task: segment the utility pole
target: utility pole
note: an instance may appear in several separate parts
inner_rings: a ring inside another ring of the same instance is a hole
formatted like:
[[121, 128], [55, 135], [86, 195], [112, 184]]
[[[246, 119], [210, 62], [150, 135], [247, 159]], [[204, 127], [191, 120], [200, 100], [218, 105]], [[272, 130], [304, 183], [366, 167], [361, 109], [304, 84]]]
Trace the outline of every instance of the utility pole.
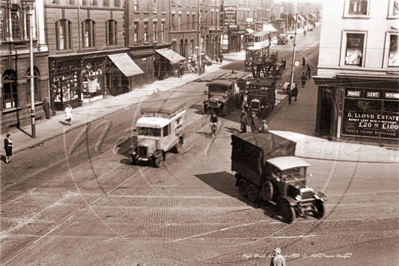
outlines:
[[293, 50], [292, 62], [291, 71], [290, 89], [291, 90], [293, 90], [294, 71], [295, 61], [295, 50], [296, 44], [297, 26], [298, 17], [298, 13], [297, 11], [296, 16], [294, 28], [294, 33]]
[[200, 23], [201, 20], [200, 15], [200, 0], [198, 0], [198, 23], [197, 27], [198, 33], [198, 42], [199, 52], [198, 56], [199, 68], [199, 75], [203, 74], [200, 72], [202, 72], [201, 65], [201, 40]]
[[34, 67], [33, 46], [33, 28], [34, 22], [32, 21], [33, 15], [33, 13], [32, 4], [29, 9], [29, 30], [30, 50], [30, 82], [31, 102], [31, 124], [32, 138], [36, 138], [35, 117], [35, 100], [34, 98], [35, 94], [34, 88], [35, 90], [34, 83]]

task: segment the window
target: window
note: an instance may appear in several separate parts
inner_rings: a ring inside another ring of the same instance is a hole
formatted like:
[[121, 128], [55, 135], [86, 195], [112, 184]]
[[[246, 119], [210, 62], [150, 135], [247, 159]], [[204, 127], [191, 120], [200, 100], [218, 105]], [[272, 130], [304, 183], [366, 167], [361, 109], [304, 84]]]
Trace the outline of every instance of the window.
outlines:
[[[37, 102], [41, 99], [40, 98], [38, 87], [38, 78], [40, 75], [39, 71], [35, 66], [34, 69], [34, 98], [35, 102]], [[26, 87], [27, 103], [30, 104], [31, 102], [31, 79], [29, 78], [27, 80]], [[26, 71], [26, 76], [29, 77], [30, 77], [30, 69], [28, 69], [27, 73]]]
[[364, 17], [369, 15], [369, 0], [346, 0], [345, 3], [345, 16], [348, 17]]
[[214, 26], [214, 11], [212, 11], [211, 24], [211, 26]]
[[345, 65], [347, 65], [362, 66], [363, 62], [364, 54], [364, 46], [365, 34], [359, 33], [347, 33], [346, 36], [346, 44], [345, 61]]
[[399, 0], [390, 0], [389, 3], [389, 11], [388, 18], [398, 18], [399, 16]]
[[4, 28], [5, 23], [4, 20], [4, 14], [5, 10], [0, 8], [0, 40], [4, 40], [5, 39]]
[[56, 24], [57, 45], [57, 50], [67, 50], [72, 48], [71, 33], [71, 22], [68, 20], [62, 19], [64, 20], [59, 20]]
[[398, 38], [399, 34], [388, 34], [389, 39], [389, 43], [388, 62], [388, 67], [399, 67], [398, 54]]
[[13, 39], [22, 39], [22, 35], [21, 28], [22, 30], [21, 19], [21, 10], [18, 5], [14, 4], [11, 7], [11, 19], [12, 31], [12, 35]]
[[165, 41], [164, 34], [164, 22], [162, 22], [161, 25], [161, 42], [164, 42]]
[[107, 39], [106, 42], [107, 46], [116, 45], [117, 45], [117, 40], [116, 36], [117, 32], [117, 22], [114, 20], [109, 20], [106, 22], [106, 26], [107, 36], [106, 34]]
[[144, 22], [144, 42], [148, 42], [148, 22]]
[[133, 9], [134, 11], [138, 11], [139, 9], [138, 0], [134, 1], [133, 5]]
[[95, 22], [89, 18], [82, 23], [83, 44], [83, 48], [91, 48], [95, 47]]
[[171, 30], [172, 31], [176, 30], [175, 29], [175, 14], [172, 14], [172, 18], [171, 21], [172, 19], [171, 23], [172, 21]]
[[192, 18], [192, 30], [195, 30], [196, 20], [195, 15], [193, 15]]
[[153, 41], [157, 41], [158, 39], [157, 33], [158, 35], [157, 28], [157, 22], [153, 22]]
[[170, 130], [171, 132], [170, 128], [171, 129], [170, 125], [168, 125], [164, 127], [163, 130], [163, 137], [167, 136], [171, 133]]
[[136, 42], [137, 44], [138, 40], [139, 25], [139, 24], [138, 22], [133, 23], [135, 24], [134, 35], [134, 42]]
[[114, 7], [120, 7], [120, 0], [114, 0]]
[[3, 95], [3, 109], [7, 109], [14, 108], [18, 107], [18, 103], [17, 82], [17, 77], [16, 73], [12, 70], [8, 70], [3, 73], [2, 80], [3, 87], [2, 91]]
[[186, 15], [186, 22], [184, 26], [185, 30], [189, 30], [190, 28], [190, 17], [188, 13]]
[[179, 14], [178, 19], [178, 31], [181, 31], [182, 29], [181, 25], [182, 21], [181, 18], [181, 14]]

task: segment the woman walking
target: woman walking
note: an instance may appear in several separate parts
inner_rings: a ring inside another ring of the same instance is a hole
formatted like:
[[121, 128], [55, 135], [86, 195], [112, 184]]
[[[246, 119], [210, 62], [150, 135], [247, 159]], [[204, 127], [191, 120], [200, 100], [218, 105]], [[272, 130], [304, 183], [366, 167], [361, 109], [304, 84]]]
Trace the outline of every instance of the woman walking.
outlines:
[[69, 103], [65, 109], [65, 122], [66, 124], [71, 125], [71, 122], [73, 118], [71, 113], [72, 109], [71, 104], [70, 106]]
[[12, 151], [13, 145], [12, 141], [10, 137], [10, 133], [6, 134], [6, 138], [4, 140], [4, 148], [6, 152], [6, 161], [4, 161], [8, 164], [10, 162], [12, 162], [8, 159], [12, 156]]

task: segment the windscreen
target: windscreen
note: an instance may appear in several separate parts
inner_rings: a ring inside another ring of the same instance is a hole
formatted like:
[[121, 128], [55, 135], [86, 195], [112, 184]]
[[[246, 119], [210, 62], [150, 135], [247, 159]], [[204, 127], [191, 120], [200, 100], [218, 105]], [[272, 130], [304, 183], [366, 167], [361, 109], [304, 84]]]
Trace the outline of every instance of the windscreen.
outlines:
[[216, 85], [209, 85], [209, 92], [218, 92], [222, 93], [227, 92], [229, 87], [228, 86], [220, 85], [214, 84]]
[[160, 137], [161, 135], [161, 129], [157, 128], [142, 127], [138, 127], [138, 135], [149, 136], [156, 136]]

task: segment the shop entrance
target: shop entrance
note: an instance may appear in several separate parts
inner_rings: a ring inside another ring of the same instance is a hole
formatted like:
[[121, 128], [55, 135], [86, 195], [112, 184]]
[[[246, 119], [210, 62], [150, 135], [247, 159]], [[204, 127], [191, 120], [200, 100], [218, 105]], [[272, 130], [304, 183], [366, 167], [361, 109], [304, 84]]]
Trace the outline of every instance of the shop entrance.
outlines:
[[333, 111], [333, 103], [331, 95], [331, 88], [321, 88], [320, 92], [322, 93], [321, 98], [321, 104], [320, 125], [320, 133], [322, 136], [325, 135], [329, 135], [331, 134], [330, 130], [331, 130], [332, 117]]

